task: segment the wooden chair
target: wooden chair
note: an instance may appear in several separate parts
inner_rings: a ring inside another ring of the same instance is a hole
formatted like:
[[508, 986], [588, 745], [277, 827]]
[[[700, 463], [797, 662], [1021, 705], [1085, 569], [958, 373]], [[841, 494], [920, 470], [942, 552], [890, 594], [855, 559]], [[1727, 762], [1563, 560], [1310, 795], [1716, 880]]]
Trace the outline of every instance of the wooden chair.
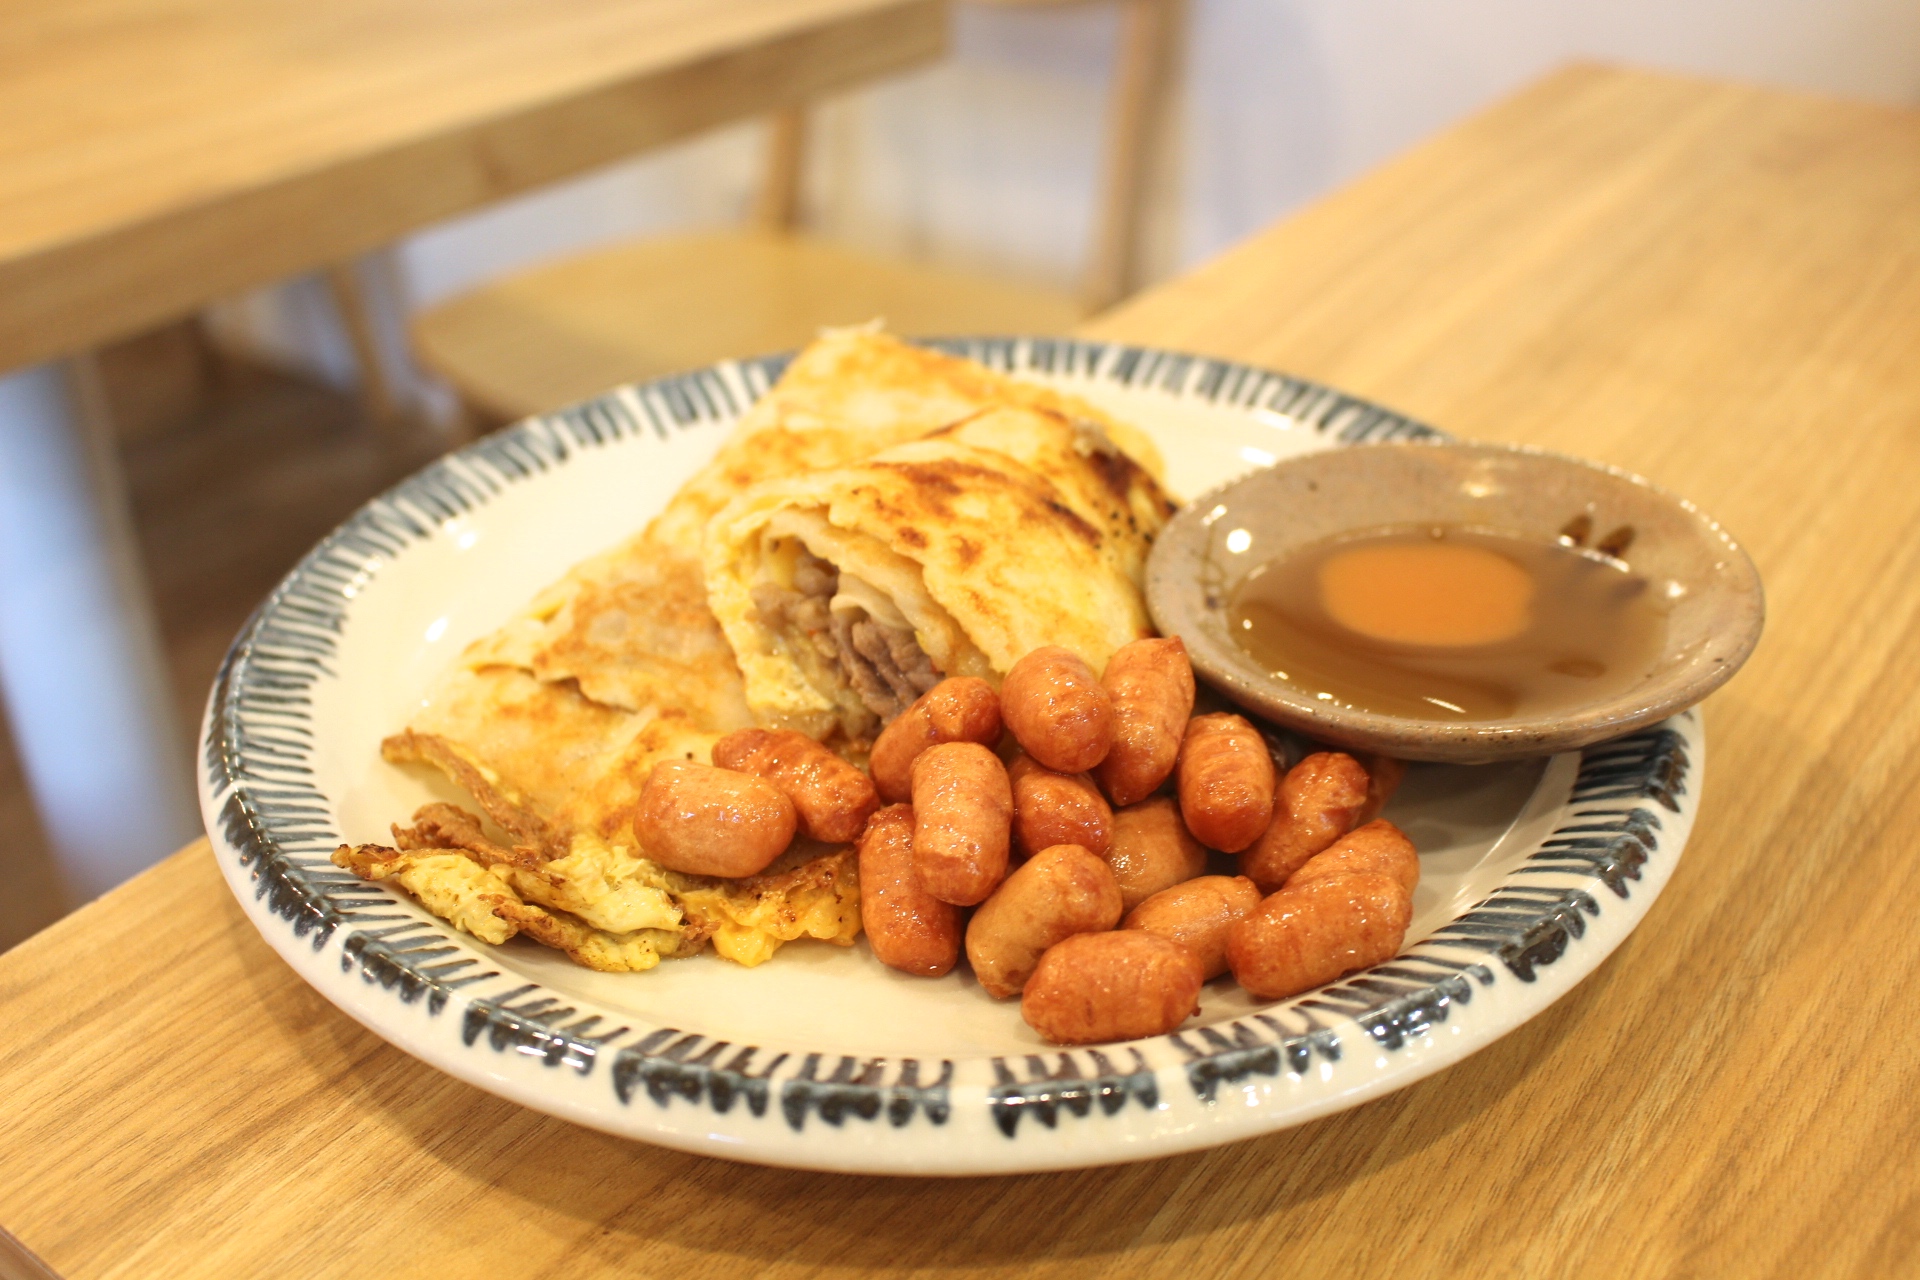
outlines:
[[[419, 313], [410, 336], [420, 362], [450, 382], [472, 413], [499, 423], [558, 407], [621, 383], [699, 366], [722, 358], [799, 347], [825, 325], [856, 323], [883, 316], [891, 330], [908, 335], [1060, 332], [1129, 292], [1137, 252], [1147, 140], [1158, 118], [1178, 0], [1121, 0], [1122, 32], [1109, 117], [1096, 233], [1080, 294], [872, 255], [805, 234], [797, 228], [806, 132], [804, 108], [787, 109], [772, 120], [766, 168], [751, 225], [739, 229], [649, 239], [590, 253], [503, 278]], [[1071, 0], [994, 0], [1002, 5], [1075, 2]]]

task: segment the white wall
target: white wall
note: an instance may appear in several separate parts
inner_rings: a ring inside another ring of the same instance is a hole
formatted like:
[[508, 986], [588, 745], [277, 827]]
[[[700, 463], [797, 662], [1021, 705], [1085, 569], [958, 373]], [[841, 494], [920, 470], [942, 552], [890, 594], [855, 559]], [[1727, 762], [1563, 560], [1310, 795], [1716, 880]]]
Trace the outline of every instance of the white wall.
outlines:
[[1920, 7], [1907, 0], [1200, 0], [1194, 32], [1191, 124], [1187, 135], [1189, 187], [1182, 244], [1189, 261], [1207, 256], [1299, 204], [1572, 58], [1618, 61], [1889, 101], [1920, 101]]
[[[1894, 102], [1920, 102], [1920, 7], [1911, 0], [1190, 0], [1187, 46], [1149, 225], [1148, 276], [1160, 277], [1203, 259], [1414, 142], [1573, 57], [1621, 61]], [[1091, 216], [1097, 149], [1117, 23], [1108, 5], [1025, 11], [977, 8], [958, 4], [953, 57], [940, 65], [831, 103], [816, 112], [809, 200], [817, 229], [870, 246], [1066, 283], [1078, 274]], [[391, 293], [420, 306], [525, 264], [647, 231], [731, 221], [744, 213], [757, 166], [759, 130], [748, 124], [448, 223], [397, 245], [387, 264]], [[299, 282], [225, 308], [218, 326], [230, 339], [349, 382], [352, 364], [321, 292]]]

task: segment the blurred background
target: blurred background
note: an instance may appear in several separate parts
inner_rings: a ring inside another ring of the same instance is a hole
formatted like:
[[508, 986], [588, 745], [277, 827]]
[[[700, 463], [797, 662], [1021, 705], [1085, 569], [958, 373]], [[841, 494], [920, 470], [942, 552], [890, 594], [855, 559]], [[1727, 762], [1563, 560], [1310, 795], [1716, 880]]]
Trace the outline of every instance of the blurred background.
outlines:
[[[769, 127], [758, 122], [727, 129], [438, 226], [343, 268], [349, 278], [297, 278], [101, 351], [99, 364], [183, 726], [193, 726], [224, 649], [255, 604], [310, 544], [367, 498], [482, 425], [445, 382], [427, 373], [406, 335], [411, 317], [517, 271], [644, 235], [741, 224], [765, 189]], [[1426, 136], [1570, 59], [1608, 60], [1888, 102], [1920, 103], [1920, 4], [1894, 0], [1188, 0], [1164, 35], [1167, 78], [1149, 119], [1127, 289], [1152, 284], [1203, 260]], [[958, 3], [950, 56], [936, 65], [813, 107], [799, 176], [797, 220], [823, 239], [1066, 293], [1081, 288], [1102, 209], [1102, 159], [1122, 28], [1110, 3], [1010, 8]], [[0, 949], [77, 906], [84, 889], [65, 882], [49, 854], [10, 737], [0, 732]]]

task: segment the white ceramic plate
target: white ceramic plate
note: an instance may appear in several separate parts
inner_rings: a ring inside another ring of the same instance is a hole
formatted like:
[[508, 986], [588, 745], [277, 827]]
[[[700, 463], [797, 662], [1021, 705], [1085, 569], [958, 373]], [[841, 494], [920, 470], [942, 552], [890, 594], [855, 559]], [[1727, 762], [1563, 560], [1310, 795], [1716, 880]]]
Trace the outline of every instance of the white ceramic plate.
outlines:
[[[1224, 978], [1203, 990], [1202, 1011], [1175, 1034], [1094, 1049], [1055, 1050], [961, 972], [933, 982], [885, 970], [865, 950], [798, 942], [753, 971], [706, 956], [627, 976], [591, 973], [528, 941], [492, 948], [452, 929], [397, 893], [362, 883], [327, 862], [340, 841], [376, 841], [431, 794], [425, 781], [381, 763], [377, 742], [402, 725], [435, 674], [574, 562], [635, 531], [700, 464], [783, 365], [771, 357], [628, 388], [501, 433], [433, 465], [366, 507], [310, 553], [240, 634], [211, 695], [203, 731], [202, 809], [221, 867], [267, 942], [330, 1001], [403, 1050], [478, 1087], [595, 1128], [709, 1155], [830, 1170], [931, 1174], [1042, 1170], [1139, 1159], [1232, 1141], [1336, 1111], [1426, 1077], [1523, 1023], [1592, 970], [1635, 927], [1672, 872], [1692, 823], [1704, 765], [1702, 731], [1692, 714], [1578, 754], [1476, 769], [1416, 765], [1387, 813], [1415, 839], [1424, 864], [1407, 951], [1394, 961], [1291, 1001], [1255, 1002]], [[1283, 455], [1429, 429], [1324, 387], [1230, 363], [1095, 342], [994, 339], [945, 344], [1006, 371], [1070, 388], [1152, 433], [1167, 457], [1173, 492], [1193, 495]]]

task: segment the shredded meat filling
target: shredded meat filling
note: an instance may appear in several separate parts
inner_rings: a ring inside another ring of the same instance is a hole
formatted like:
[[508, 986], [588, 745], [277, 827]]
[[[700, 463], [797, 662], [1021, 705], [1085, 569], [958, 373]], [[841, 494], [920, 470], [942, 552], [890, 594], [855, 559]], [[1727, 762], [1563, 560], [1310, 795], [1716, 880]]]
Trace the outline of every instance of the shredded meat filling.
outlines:
[[837, 614], [828, 607], [839, 586], [839, 574], [831, 563], [802, 551], [795, 567], [793, 589], [766, 582], [752, 588], [752, 598], [763, 623], [773, 630], [801, 634], [832, 665], [837, 665], [864, 706], [886, 723], [902, 712], [916, 699], [942, 679], [910, 629], [887, 626], [861, 613], [843, 610]]
[[777, 631], [797, 631], [811, 639], [826, 657], [834, 657], [837, 651], [830, 640], [821, 643], [832, 625], [827, 600], [769, 583], [754, 586], [751, 594], [760, 617], [768, 627]]

